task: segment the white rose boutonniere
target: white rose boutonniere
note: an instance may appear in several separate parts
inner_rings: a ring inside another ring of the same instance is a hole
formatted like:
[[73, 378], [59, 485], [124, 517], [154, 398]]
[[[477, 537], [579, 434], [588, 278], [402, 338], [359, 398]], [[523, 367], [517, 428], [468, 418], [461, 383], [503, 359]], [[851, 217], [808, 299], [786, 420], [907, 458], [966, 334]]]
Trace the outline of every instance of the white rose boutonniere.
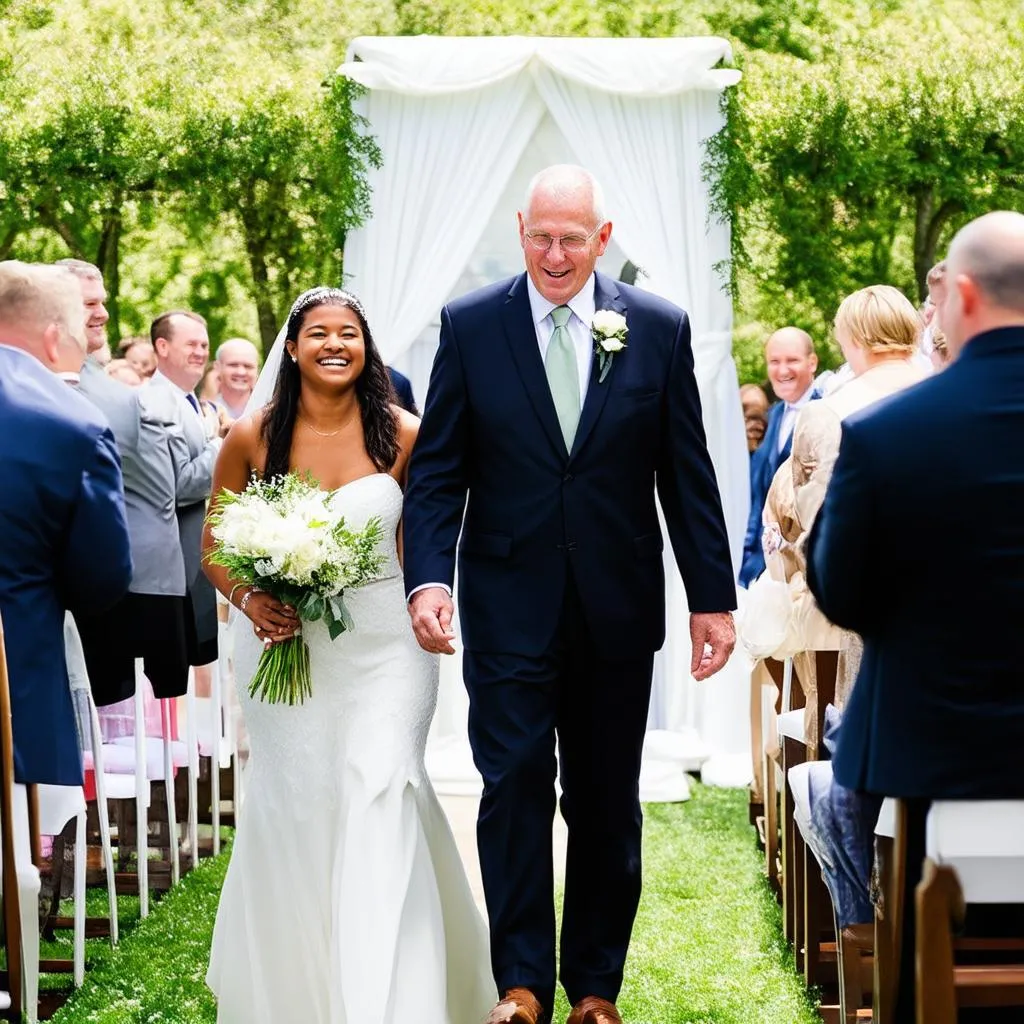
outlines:
[[628, 329], [626, 318], [621, 314], [613, 310], [604, 309], [596, 311], [591, 326], [591, 332], [595, 342], [595, 353], [598, 359], [599, 373], [599, 383], [603, 383], [610, 370], [614, 355], [626, 348], [626, 340]]

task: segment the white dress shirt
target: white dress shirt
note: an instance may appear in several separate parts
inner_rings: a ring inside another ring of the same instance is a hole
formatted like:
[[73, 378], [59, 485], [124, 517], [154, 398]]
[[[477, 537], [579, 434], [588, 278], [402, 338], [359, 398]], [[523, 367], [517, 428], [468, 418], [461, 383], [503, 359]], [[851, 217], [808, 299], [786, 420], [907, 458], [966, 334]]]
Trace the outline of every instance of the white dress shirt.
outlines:
[[[576, 352], [580, 391], [580, 406], [582, 410], [588, 387], [594, 350], [591, 326], [595, 312], [595, 276], [591, 274], [581, 291], [566, 303], [572, 312], [567, 327]], [[559, 305], [543, 297], [528, 274], [526, 278], [531, 311], [542, 362], [545, 358], [554, 329], [554, 323], [550, 314]], [[409, 601], [420, 590], [436, 587], [442, 588], [451, 595], [451, 589], [444, 583], [427, 583], [413, 589], [408, 596]]]
[[[595, 313], [595, 278], [592, 273], [580, 292], [566, 303], [572, 312], [567, 327], [576, 353], [580, 392], [580, 406], [582, 410], [588, 386], [594, 350], [591, 326]], [[527, 274], [527, 286], [531, 310], [542, 362], [546, 359], [547, 352], [554, 329], [554, 323], [550, 314], [559, 304], [552, 302], [541, 295], [531, 279]]]
[[815, 387], [813, 383], [795, 403], [787, 403], [781, 420], [777, 443], [777, 451], [781, 453], [792, 434], [799, 411], [810, 402]]

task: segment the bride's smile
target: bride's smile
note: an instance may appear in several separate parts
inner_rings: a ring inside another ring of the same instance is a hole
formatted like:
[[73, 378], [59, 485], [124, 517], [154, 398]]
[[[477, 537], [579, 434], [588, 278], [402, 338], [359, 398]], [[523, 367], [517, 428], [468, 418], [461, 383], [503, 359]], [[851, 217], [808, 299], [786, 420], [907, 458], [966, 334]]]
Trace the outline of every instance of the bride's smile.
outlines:
[[324, 305], [311, 309], [296, 341], [288, 343], [289, 353], [296, 361], [303, 377], [328, 383], [333, 387], [354, 383], [363, 371], [366, 358], [364, 338], [358, 317], [352, 309], [346, 306]]

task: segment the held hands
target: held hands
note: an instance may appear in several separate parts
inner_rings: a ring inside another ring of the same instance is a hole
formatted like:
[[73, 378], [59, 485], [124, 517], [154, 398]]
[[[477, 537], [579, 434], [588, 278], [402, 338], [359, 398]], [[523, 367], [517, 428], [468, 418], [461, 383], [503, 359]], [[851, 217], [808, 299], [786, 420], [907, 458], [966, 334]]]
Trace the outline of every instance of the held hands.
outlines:
[[444, 588], [432, 587], [415, 592], [409, 603], [409, 611], [414, 632], [421, 647], [426, 651], [432, 653], [455, 654], [452, 642], [456, 637], [451, 628], [454, 607], [451, 597]]
[[718, 672], [725, 664], [733, 650], [736, 640], [735, 628], [731, 612], [716, 612], [712, 613], [693, 613], [690, 617], [690, 631], [692, 643], [691, 673], [697, 681], [703, 681]]
[[253, 622], [255, 634], [266, 646], [289, 639], [299, 631], [300, 622], [293, 608], [278, 601], [269, 594], [254, 589], [246, 592], [239, 604], [239, 609]]

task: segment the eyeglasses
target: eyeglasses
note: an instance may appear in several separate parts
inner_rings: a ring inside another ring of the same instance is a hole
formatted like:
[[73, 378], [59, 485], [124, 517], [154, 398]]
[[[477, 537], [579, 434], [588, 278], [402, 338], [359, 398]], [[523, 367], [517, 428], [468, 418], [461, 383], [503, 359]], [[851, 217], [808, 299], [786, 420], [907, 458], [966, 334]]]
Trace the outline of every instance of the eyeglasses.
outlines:
[[588, 235], [572, 234], [561, 236], [554, 236], [545, 232], [525, 231], [525, 240], [534, 250], [547, 252], [557, 240], [563, 252], [570, 253], [578, 253], [584, 251], [588, 243], [601, 229], [601, 224]]

